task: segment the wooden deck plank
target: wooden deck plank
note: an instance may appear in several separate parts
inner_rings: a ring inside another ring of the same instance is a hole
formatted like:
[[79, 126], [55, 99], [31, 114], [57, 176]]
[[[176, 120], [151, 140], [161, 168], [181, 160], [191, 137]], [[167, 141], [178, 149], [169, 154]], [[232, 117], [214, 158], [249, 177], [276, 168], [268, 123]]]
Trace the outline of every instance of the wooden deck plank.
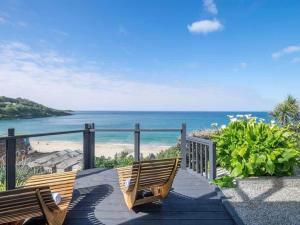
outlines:
[[79, 224], [92, 225], [147, 225], [154, 224], [179, 225], [200, 224], [207, 225], [211, 224], [220, 225], [232, 225], [234, 222], [224, 208], [213, 187], [208, 185], [207, 181], [196, 176], [184, 170], [179, 170], [173, 184], [173, 189], [165, 200], [161, 203], [153, 203], [136, 207], [132, 210], [128, 210], [119, 187], [118, 178], [116, 170], [94, 169], [80, 172], [77, 177], [74, 194], [69, 213], [64, 224], [67, 225], [75, 225]]

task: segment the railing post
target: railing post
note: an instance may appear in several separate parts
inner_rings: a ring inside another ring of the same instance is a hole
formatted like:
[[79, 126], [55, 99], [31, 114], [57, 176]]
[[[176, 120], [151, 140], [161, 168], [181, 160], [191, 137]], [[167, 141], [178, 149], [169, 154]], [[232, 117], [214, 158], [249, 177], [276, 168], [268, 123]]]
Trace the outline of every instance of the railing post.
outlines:
[[192, 169], [192, 163], [193, 161], [192, 162], [193, 158], [192, 160], [193, 148], [192, 150], [193, 142], [192, 141], [188, 141], [188, 168], [191, 169]]
[[181, 167], [182, 169], [186, 169], [186, 159], [187, 161], [186, 156], [187, 158], [186, 153], [186, 124], [184, 123], [182, 124], [181, 133], [181, 156], [182, 158], [181, 163]]
[[91, 124], [90, 135], [90, 168], [94, 168], [95, 166], [95, 124], [93, 123]]
[[15, 134], [15, 130], [13, 128], [9, 128], [11, 129], [8, 129], [8, 134], [9, 138], [6, 139], [6, 190], [10, 190], [15, 188], [16, 186], [16, 138], [14, 138]]
[[211, 141], [211, 142], [209, 146], [209, 156], [210, 168], [210, 172], [209, 179], [212, 180], [216, 178], [216, 146], [215, 142]]
[[203, 175], [203, 160], [204, 162], [203, 157], [203, 148], [205, 151], [205, 144], [204, 146], [201, 142], [200, 147], [200, 156], [199, 154], [200, 158], [200, 173], [202, 177]]
[[199, 154], [200, 156], [200, 151], [199, 150], [201, 149], [198, 149], [202, 146], [198, 143], [196, 143], [196, 172], [199, 173], [200, 173], [200, 161]]
[[135, 124], [134, 139], [134, 155], [135, 161], [140, 161], [140, 127], [139, 123], [137, 123]]
[[[92, 162], [94, 158], [94, 143], [91, 143], [94, 141], [94, 135], [91, 134], [95, 132], [91, 132], [90, 129], [92, 129], [93, 124], [85, 124], [83, 135], [83, 168], [85, 169], [89, 169], [93, 167], [94, 162]], [[92, 155], [93, 153], [93, 157]], [[92, 140], [93, 138], [93, 141]]]
[[209, 177], [208, 170], [209, 154], [210, 148], [211, 150], [210, 145], [204, 145], [204, 150], [205, 158], [204, 156], [205, 160], [204, 162], [205, 174], [205, 178], [207, 179], [209, 178], [208, 175]]

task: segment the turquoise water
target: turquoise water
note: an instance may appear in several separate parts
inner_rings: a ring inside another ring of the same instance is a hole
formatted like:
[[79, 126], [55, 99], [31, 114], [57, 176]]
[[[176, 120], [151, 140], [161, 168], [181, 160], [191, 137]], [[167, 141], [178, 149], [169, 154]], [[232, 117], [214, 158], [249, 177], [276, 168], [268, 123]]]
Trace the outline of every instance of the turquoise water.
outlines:
[[[97, 128], [133, 128], [135, 123], [140, 123], [141, 128], [179, 128], [183, 122], [187, 124], [188, 131], [199, 129], [210, 128], [212, 123], [218, 123], [219, 125], [226, 124], [229, 122], [227, 115], [246, 114], [251, 114], [254, 116], [268, 120], [270, 120], [269, 116], [267, 112], [110, 112], [83, 111], [79, 112], [74, 112], [74, 114], [70, 116], [29, 119], [5, 120], [0, 121], [0, 132], [2, 135], [6, 134], [8, 128], [15, 128], [17, 134], [59, 131], [79, 129], [83, 129], [84, 123], [94, 122]], [[179, 133], [148, 133], [148, 132], [141, 135], [141, 143], [152, 144], [174, 144], [179, 136]], [[133, 143], [133, 136], [131, 133], [117, 132], [112, 133], [96, 132], [96, 142], [118, 142]], [[53, 140], [76, 141], [82, 141], [82, 134], [72, 134], [68, 135], [63, 135], [39, 138], [41, 140]]]

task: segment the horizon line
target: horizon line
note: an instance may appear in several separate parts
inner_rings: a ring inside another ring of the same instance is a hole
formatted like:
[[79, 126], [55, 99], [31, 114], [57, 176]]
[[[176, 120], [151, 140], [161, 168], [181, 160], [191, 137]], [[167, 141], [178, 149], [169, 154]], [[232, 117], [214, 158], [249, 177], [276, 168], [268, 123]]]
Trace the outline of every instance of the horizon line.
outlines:
[[213, 111], [207, 110], [66, 110], [64, 111], [81, 112], [261, 112], [268, 113], [272, 111], [273, 110], [211, 110]]

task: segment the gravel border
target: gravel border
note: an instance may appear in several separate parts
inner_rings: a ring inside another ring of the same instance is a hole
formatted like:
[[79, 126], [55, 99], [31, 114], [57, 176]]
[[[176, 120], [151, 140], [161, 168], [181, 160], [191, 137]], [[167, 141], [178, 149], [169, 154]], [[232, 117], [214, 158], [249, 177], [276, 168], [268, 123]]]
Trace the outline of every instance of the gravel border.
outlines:
[[219, 196], [220, 196], [221, 201], [228, 213], [229, 213], [236, 224], [237, 225], [245, 225], [245, 224], [236, 211], [234, 207], [226, 197], [220, 188], [216, 186], [216, 189], [215, 189], [218, 195]]
[[231, 215], [235, 222], [239, 225], [249, 224], [250, 225], [283, 224], [300, 225], [300, 176], [294, 176], [290, 177], [253, 177], [245, 179], [241, 179], [237, 180], [237, 188], [216, 188], [216, 189], [221, 197], [223, 204]]

